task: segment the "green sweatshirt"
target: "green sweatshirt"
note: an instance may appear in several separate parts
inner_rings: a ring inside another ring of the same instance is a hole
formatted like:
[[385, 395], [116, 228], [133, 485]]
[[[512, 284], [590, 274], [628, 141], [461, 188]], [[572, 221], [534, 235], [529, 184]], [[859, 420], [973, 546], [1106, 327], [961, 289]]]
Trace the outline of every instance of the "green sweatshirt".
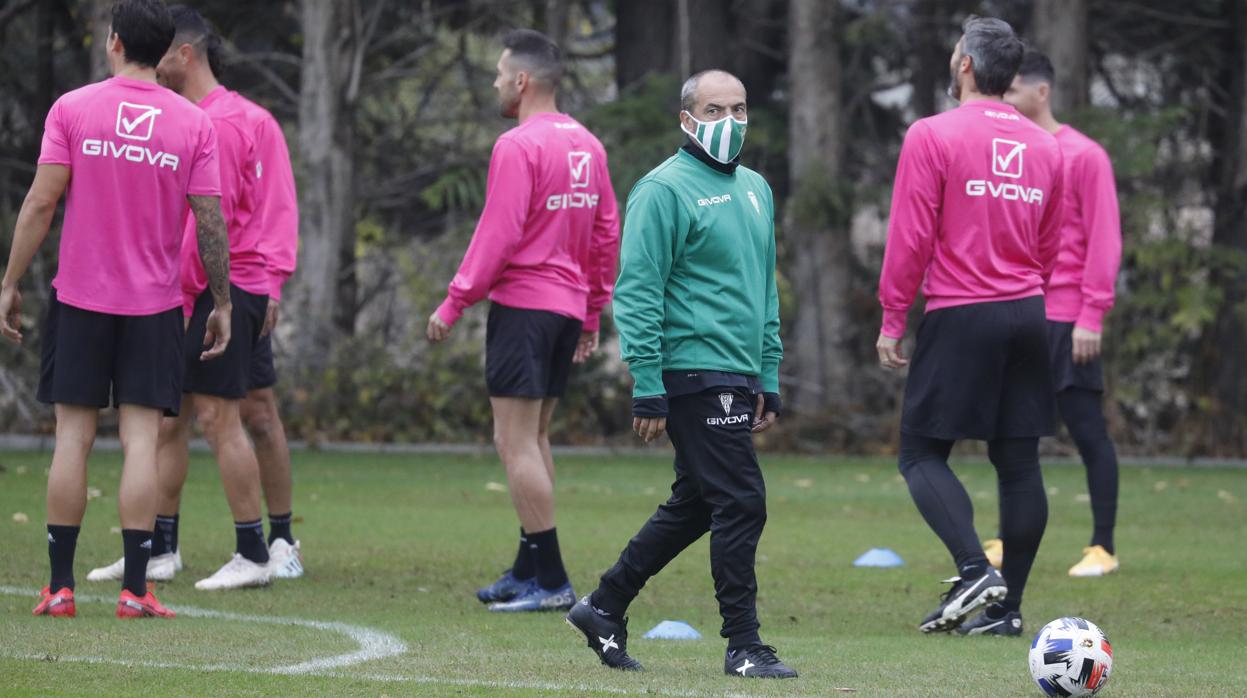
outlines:
[[721, 371], [759, 377], [765, 392], [779, 393], [778, 367], [782, 358], [778, 297], [775, 275], [774, 203], [770, 187], [759, 174], [741, 165], [731, 175], [715, 170], [682, 149], [636, 183], [627, 201], [618, 280], [614, 296], [614, 318], [621, 339], [622, 355], [635, 381], [635, 398], [665, 395], [662, 372], [673, 370]]

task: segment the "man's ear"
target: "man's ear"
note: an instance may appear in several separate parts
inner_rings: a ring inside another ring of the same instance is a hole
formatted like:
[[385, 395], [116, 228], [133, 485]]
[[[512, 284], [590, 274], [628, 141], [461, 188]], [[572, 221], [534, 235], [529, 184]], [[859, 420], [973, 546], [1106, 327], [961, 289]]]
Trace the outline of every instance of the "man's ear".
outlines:
[[1042, 101], [1046, 103], [1050, 101], [1051, 91], [1051, 85], [1047, 83], [1044, 83], [1038, 86], [1038, 91]]

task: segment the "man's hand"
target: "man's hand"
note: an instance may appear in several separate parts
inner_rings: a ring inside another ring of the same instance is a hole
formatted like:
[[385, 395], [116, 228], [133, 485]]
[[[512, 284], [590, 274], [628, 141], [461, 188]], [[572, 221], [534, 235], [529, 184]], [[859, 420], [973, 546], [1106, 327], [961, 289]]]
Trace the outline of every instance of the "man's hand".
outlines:
[[588, 360], [599, 347], [599, 331], [593, 331], [591, 332], [587, 331], [582, 333], [577, 345], [573, 360], [574, 364], [581, 364]]
[[1101, 352], [1101, 333], [1075, 326], [1072, 333], [1072, 354], [1074, 363], [1079, 364], [1089, 363], [1098, 357]]
[[441, 320], [436, 311], [430, 315], [426, 331], [427, 339], [432, 343], [438, 343], [443, 341], [449, 337], [451, 333], [451, 327]]
[[752, 433], [761, 433], [767, 430], [777, 422], [778, 416], [775, 412], [765, 412], [765, 398], [763, 394], [758, 394], [754, 421], [751, 429]]
[[207, 319], [203, 347], [210, 347], [201, 353], [200, 360], [207, 361], [217, 358], [223, 354], [231, 338], [231, 325], [232, 305], [216, 306]]
[[666, 417], [658, 417], [650, 418], [636, 417], [634, 420], [634, 430], [643, 440], [647, 444], [653, 441], [659, 437], [665, 432], [667, 419]]
[[0, 330], [4, 337], [16, 344], [20, 345], [22, 341], [21, 326], [21, 295], [15, 285], [4, 287], [0, 292]]
[[279, 316], [279, 301], [271, 298], [268, 301], [265, 320], [260, 336], [265, 337], [271, 333], [277, 324]]
[[876, 344], [876, 346], [881, 366], [888, 369], [898, 369], [908, 365], [909, 361], [903, 357], [899, 347], [900, 341], [898, 338], [893, 338], [880, 334]]

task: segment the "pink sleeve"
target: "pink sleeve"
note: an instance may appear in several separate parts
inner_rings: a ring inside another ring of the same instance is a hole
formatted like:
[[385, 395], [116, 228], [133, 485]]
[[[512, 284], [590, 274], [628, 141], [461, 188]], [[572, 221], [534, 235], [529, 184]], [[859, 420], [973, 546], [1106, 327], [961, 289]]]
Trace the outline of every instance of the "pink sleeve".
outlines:
[[590, 270], [589, 281], [590, 288], [584, 330], [591, 332], [599, 330], [601, 310], [610, 302], [615, 281], [619, 251], [619, 238], [620, 232], [617, 202], [611, 181], [605, 152], [602, 150], [596, 180], [602, 184], [594, 224], [591, 244], [588, 248], [589, 259], [581, 267]]
[[437, 310], [440, 320], [453, 327], [466, 308], [485, 298], [508, 263], [523, 234], [532, 195], [532, 172], [521, 147], [509, 138], [500, 138], [494, 146], [488, 174], [484, 208], [471, 241], [456, 275], [450, 283], [447, 297]]
[[1119, 207], [1112, 166], [1105, 152], [1096, 147], [1085, 160], [1078, 186], [1087, 238], [1087, 251], [1082, 286], [1083, 305], [1075, 325], [1096, 332], [1102, 331], [1103, 317], [1114, 304], [1116, 279], [1120, 264], [1122, 245]]
[[1037, 239], [1039, 259], [1042, 266], [1042, 279], [1045, 289], [1051, 280], [1059, 255], [1064, 208], [1064, 173], [1063, 156], [1059, 148], [1056, 151], [1058, 158], [1055, 168], [1052, 184], [1040, 222]]
[[883, 309], [882, 335], [898, 339], [904, 336], [908, 312], [925, 275], [933, 254], [938, 231], [944, 188], [944, 157], [937, 138], [923, 122], [916, 122], [907, 134], [901, 149], [894, 186], [885, 252], [879, 287], [879, 299]]
[[49, 111], [45, 120], [45, 124], [38, 164], [53, 164], [71, 166], [71, 150], [65, 126], [62, 122], [62, 111], [61, 102], [57, 101]]
[[191, 196], [221, 196], [220, 180], [220, 168], [218, 160], [218, 136], [210, 118], [205, 113], [202, 118], [198, 145], [191, 166], [187, 194]]
[[258, 159], [257, 172], [257, 213], [260, 227], [259, 250], [264, 255], [270, 280], [269, 297], [280, 302], [283, 286], [295, 270], [298, 250], [298, 207], [296, 187], [288, 147], [279, 124], [273, 118], [265, 118], [257, 129], [256, 142]]

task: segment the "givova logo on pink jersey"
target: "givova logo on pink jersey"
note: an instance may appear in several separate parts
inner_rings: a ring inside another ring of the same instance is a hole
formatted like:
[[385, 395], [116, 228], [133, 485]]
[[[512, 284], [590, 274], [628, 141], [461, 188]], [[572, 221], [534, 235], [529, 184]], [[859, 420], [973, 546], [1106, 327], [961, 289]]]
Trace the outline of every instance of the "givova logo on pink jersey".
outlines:
[[[982, 179], [966, 181], [966, 195], [976, 197], [988, 196], [1008, 201], [1020, 201], [1035, 205], [1042, 205], [1044, 198], [1044, 191], [1038, 188], [1028, 187], [1012, 182], [998, 182]], [[1023, 175], [1024, 150], [1028, 147], [1024, 143], [995, 137], [992, 141], [991, 168], [992, 174], [998, 177], [1013, 179], [1020, 179]]]
[[156, 116], [162, 113], [161, 109], [152, 106], [121, 102], [118, 107], [115, 134], [119, 138], [138, 143], [126, 143], [113, 140], [95, 139], [84, 139], [82, 143], [82, 153], [87, 156], [100, 157], [110, 157], [158, 167], [167, 167], [174, 171], [178, 169], [181, 160], [177, 155], [151, 149], [140, 143], [150, 141], [153, 135]]
[[[570, 176], [570, 184], [573, 189], [589, 187], [592, 156], [591, 152], [573, 151], [568, 153], [568, 157]], [[582, 192], [574, 192], [566, 194], [555, 194], [548, 197], [546, 203], [546, 209], [555, 210], [575, 208], [588, 208], [597, 207], [599, 200], [599, 195]]]

